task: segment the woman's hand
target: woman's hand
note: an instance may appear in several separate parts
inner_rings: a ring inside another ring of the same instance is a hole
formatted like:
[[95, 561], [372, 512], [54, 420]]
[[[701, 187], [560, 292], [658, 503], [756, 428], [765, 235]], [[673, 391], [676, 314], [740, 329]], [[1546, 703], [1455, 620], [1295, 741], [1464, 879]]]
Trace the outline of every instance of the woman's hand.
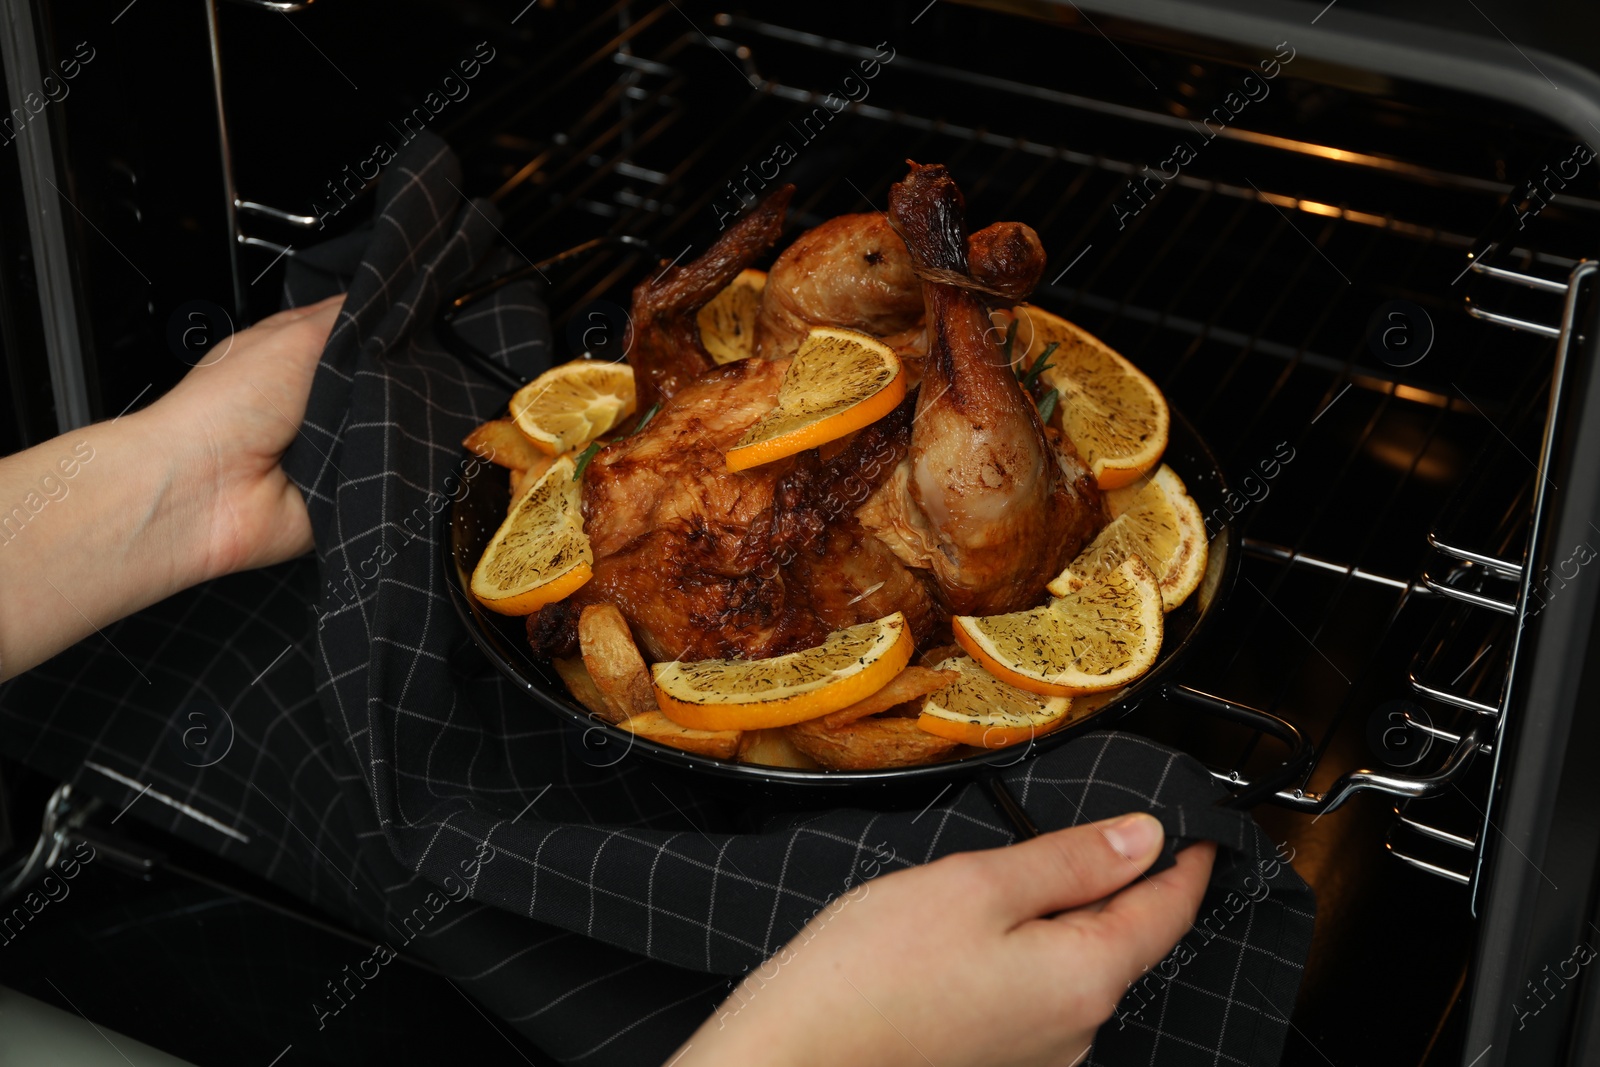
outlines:
[[0, 460], [0, 585], [10, 594], [0, 612], [0, 679], [26, 670], [107, 624], [206, 579], [291, 558], [311, 548], [311, 531], [304, 500], [279, 466], [282, 455], [299, 430], [317, 363], [344, 299], [336, 297], [308, 307], [280, 313], [219, 342], [172, 390], [144, 410], [85, 428]]
[[303, 497], [282, 471], [280, 459], [299, 431], [318, 359], [342, 307], [342, 294], [312, 305], [277, 313], [217, 344], [173, 389], [140, 414], [140, 419], [180, 432], [177, 465], [181, 478], [193, 480], [192, 491], [209, 500], [206, 578], [276, 563], [308, 551], [312, 545], [310, 524]]
[[732, 994], [670, 1062], [676, 1067], [744, 1063], [942, 1067], [1061, 1067], [1078, 1062], [1135, 977], [1159, 962], [1192, 925], [1208, 879], [1216, 846], [1205, 842], [1180, 852], [1175, 866], [1155, 876], [1143, 875], [1161, 850], [1160, 822], [1146, 813], [1055, 832], [1006, 848], [959, 854], [871, 881], [838, 899]]

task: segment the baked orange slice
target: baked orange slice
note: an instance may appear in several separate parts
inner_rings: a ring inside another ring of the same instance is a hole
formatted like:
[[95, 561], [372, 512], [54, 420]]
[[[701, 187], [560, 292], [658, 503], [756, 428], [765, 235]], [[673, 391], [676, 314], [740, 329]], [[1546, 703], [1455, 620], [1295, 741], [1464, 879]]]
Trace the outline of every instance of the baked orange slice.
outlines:
[[955, 641], [995, 677], [1036, 694], [1073, 696], [1121, 688], [1146, 672], [1156, 661], [1163, 634], [1162, 595], [1154, 575], [1138, 556], [1129, 557], [1110, 573], [1031, 610], [987, 617], [957, 616], [951, 619]]
[[593, 557], [591, 547], [582, 525], [579, 482], [575, 478], [575, 462], [563, 455], [522, 493], [484, 551], [471, 577], [471, 591], [486, 608], [504, 615], [529, 615], [546, 604], [566, 598], [591, 578]]
[[699, 311], [696, 316], [701, 342], [718, 366], [749, 357], [754, 353], [754, 330], [767, 278], [765, 271], [746, 269]]
[[831, 633], [820, 645], [789, 654], [761, 659], [723, 659], [655, 664], [652, 669], [659, 710], [678, 724], [698, 730], [745, 730], [782, 726], [822, 716], [850, 705], [888, 684], [909, 663], [914, 642], [903, 614], [898, 613]]
[[725, 456], [728, 470], [739, 471], [779, 459], [845, 436], [884, 417], [900, 403], [907, 391], [907, 374], [894, 350], [875, 338], [853, 330], [831, 327], [813, 327], [801, 343], [780, 384], [777, 405], [752, 426]]
[[1164, 397], [1153, 381], [1119, 353], [1073, 323], [1026, 303], [1013, 308], [1018, 320], [1012, 355], [1018, 366], [1031, 366], [1049, 343], [1057, 345], [1039, 379], [1059, 392], [1059, 424], [1091, 470], [1100, 489], [1113, 489], [1128, 485], [1158, 464], [1167, 445], [1171, 415]]
[[939, 662], [938, 670], [956, 672], [956, 680], [925, 697], [917, 724], [923, 731], [976, 747], [999, 748], [1027, 741], [1057, 728], [1070, 720], [1071, 701], [1066, 696], [1044, 696], [1018, 688], [996, 677], [968, 655], [957, 655]]
[[537, 377], [515, 393], [508, 407], [518, 428], [539, 449], [550, 456], [581, 449], [610, 430], [635, 410], [636, 398], [633, 370], [628, 364], [579, 359], [554, 367]]
[[1127, 558], [1137, 555], [1152, 568], [1161, 591], [1164, 612], [1178, 607], [1197, 588], [1205, 572], [1208, 546], [1203, 518], [1196, 502], [1188, 495], [1182, 480], [1164, 463], [1156, 471], [1123, 488], [1107, 492], [1104, 498], [1111, 521], [1047, 588], [1054, 595], [1065, 596], [1091, 580], [1110, 573]]

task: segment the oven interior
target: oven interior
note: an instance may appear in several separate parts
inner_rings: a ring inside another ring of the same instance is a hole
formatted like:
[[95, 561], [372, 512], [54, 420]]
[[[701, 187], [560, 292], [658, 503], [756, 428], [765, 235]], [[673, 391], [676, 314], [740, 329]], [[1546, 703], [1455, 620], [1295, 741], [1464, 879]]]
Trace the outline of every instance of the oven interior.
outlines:
[[[1283, 1062], [1366, 1062], [1374, 1035], [1351, 1020], [1383, 1017], [1382, 1063], [1446, 1063], [1459, 1059], [1496, 739], [1512, 649], [1524, 620], [1518, 599], [1568, 274], [1600, 237], [1600, 203], [1571, 194], [1526, 196], [1527, 182], [1570, 155], [1571, 141], [1550, 120], [1505, 102], [1317, 61], [1287, 43], [1186, 39], [1157, 46], [1114, 37], [1071, 4], [1024, 13], [921, 0], [889, 5], [531, 4], [520, 11], [410, 3], [386, 8], [383, 50], [371, 50], [371, 15], [333, 2], [290, 13], [242, 3], [216, 8], [223, 106], [238, 211], [225, 211], [214, 105], [191, 90], [211, 78], [205, 21], [179, 21], [160, 31], [173, 55], [169, 76], [190, 89], [171, 105], [194, 144], [185, 163], [130, 143], [123, 174], [72, 144], [77, 190], [133, 258], [170, 266], [154, 299], [103, 306], [92, 339], [103, 353], [165, 343], [166, 315], [182, 301], [204, 296], [248, 319], [272, 311], [281, 256], [359, 225], [363, 199], [317, 226], [327, 187], [481, 39], [497, 50], [470, 95], [437, 120], [465, 163], [464, 194], [492, 198], [507, 245], [530, 262], [603, 234], [639, 237], [667, 259], [705, 247], [721, 217], [776, 181], [797, 184], [787, 237], [838, 213], [880, 210], [906, 159], [950, 165], [976, 225], [1016, 218], [1037, 228], [1051, 262], [1034, 300], [1103, 338], [1149, 373], [1207, 441], [1239, 496], [1222, 520], [1240, 524], [1245, 557], [1220, 625], [1180, 672], [1181, 688], [1144, 703], [1120, 724], [1192, 752], [1236, 790], [1260, 781], [1284, 758], [1279, 742], [1215, 713], [1218, 704], [1255, 708], [1291, 722], [1313, 746], [1305, 772], [1255, 809], [1319, 896], [1318, 928]], [[590, 257], [548, 289], [560, 347], [592, 308], [621, 304], [652, 258], [621, 248]], [[96, 405], [112, 414], [157, 375], [182, 372], [102, 359]], [[90, 237], [86, 292], [123, 293], [127, 265]], [[109, 139], [155, 133], [142, 112]]]

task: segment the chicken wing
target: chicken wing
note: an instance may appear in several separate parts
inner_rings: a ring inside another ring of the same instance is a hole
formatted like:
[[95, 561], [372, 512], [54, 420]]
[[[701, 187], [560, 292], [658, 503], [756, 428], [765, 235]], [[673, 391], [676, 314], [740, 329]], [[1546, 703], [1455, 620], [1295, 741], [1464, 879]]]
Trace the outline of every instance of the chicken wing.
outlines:
[[685, 265], [668, 264], [659, 274], [634, 287], [629, 329], [628, 360], [635, 370], [639, 411], [645, 411], [662, 399], [669, 398], [690, 381], [715, 365], [700, 339], [695, 315], [781, 235], [784, 215], [795, 186], [787, 184], [775, 190], [723, 234], [701, 256]]

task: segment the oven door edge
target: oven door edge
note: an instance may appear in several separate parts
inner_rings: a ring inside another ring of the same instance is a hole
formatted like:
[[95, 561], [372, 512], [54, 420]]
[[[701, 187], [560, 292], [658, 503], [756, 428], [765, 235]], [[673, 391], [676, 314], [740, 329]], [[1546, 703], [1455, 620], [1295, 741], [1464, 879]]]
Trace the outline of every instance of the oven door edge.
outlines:
[[[81, 287], [68, 226], [70, 189], [61, 188], [65, 180], [58, 164], [61, 110], [58, 106], [18, 131], [10, 146], [16, 151], [23, 205], [26, 214], [32, 263], [36, 281], [46, 359], [48, 363], [58, 434], [89, 424], [95, 416], [86, 346], [88, 339], [82, 314]], [[24, 109], [24, 98], [40, 94], [45, 72], [41, 64], [43, 27], [32, 0], [0, 0], [0, 63], [4, 66], [7, 115], [31, 113]], [[8, 359], [34, 359], [35, 352], [8, 352]], [[10, 306], [0, 314], [18, 316], [31, 312]], [[24, 257], [9, 253], [12, 263]]]
[[1201, 40], [1215, 46], [1215, 54], [1251, 64], [1284, 41], [1295, 49], [1297, 74], [1371, 93], [1375, 74], [1504, 100], [1545, 116], [1579, 138], [1600, 140], [1600, 75], [1570, 60], [1534, 48], [1366, 12], [1340, 11], [1337, 19], [1313, 25], [1325, 4], [1268, 0], [952, 0], [965, 5], [993, 9], [1055, 23], [1087, 22], [1091, 31], [1116, 39], [1172, 50], [1193, 51]]

